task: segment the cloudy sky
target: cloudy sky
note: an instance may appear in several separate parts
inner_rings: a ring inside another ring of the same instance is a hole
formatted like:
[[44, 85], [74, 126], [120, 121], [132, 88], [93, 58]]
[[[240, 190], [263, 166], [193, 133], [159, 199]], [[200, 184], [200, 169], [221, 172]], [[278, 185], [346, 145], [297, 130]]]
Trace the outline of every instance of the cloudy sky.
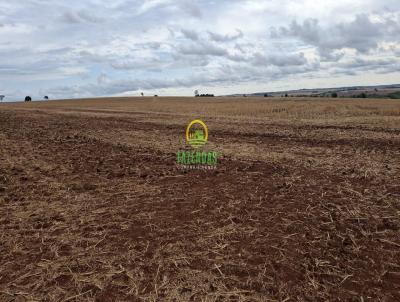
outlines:
[[0, 94], [5, 94], [8, 100], [17, 100], [29, 94], [37, 99], [47, 95], [51, 98], [60, 98], [117, 95], [155, 94], [164, 95], [192, 95], [196, 88], [202, 93], [231, 94], [306, 88], [400, 83], [400, 0], [203, 0], [20, 0], [16, 1], [0, 0]]

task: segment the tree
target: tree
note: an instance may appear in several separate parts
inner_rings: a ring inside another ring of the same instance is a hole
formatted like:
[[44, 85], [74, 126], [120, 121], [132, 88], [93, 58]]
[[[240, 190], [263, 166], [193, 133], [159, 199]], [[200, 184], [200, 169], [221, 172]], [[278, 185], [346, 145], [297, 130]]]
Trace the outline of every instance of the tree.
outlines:
[[331, 96], [333, 98], [337, 98], [338, 96], [337, 92], [333, 92]]
[[30, 96], [26, 96], [25, 98], [25, 102], [28, 102], [32, 101], [31, 97]]
[[44, 96], [45, 101], [46, 100], [49, 100], [49, 97], [48, 96]]
[[198, 97], [199, 96], [199, 92], [200, 91], [196, 90], [194, 92], [195, 97]]
[[4, 101], [2, 100], [6, 97], [4, 95], [0, 95], [0, 101]]
[[142, 98], [144, 95], [144, 93], [142, 91], [141, 94]]

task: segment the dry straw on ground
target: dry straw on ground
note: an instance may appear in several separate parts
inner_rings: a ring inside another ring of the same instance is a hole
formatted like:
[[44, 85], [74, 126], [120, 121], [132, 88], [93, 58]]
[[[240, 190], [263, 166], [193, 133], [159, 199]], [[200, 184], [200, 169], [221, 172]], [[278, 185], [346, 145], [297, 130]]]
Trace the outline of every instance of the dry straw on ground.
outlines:
[[[400, 178], [400, 102], [387, 100], [243, 99], [216, 98], [200, 100], [196, 99], [149, 98], [139, 99], [120, 98], [23, 104], [0, 104], [0, 301], [400, 301]], [[184, 134], [186, 123], [195, 118], [203, 118], [210, 130], [208, 148], [219, 151], [223, 155], [217, 171], [178, 171], [174, 165], [176, 151], [185, 147]]]

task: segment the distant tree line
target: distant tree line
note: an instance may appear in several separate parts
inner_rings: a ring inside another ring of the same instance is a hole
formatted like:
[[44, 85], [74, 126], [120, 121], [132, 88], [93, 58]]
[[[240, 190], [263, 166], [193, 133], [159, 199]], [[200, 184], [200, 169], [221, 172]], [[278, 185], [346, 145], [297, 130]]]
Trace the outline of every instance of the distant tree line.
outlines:
[[398, 92], [392, 93], [388, 95], [391, 99], [400, 99], [400, 91]]
[[354, 95], [353, 98], [367, 98], [367, 94], [364, 92], [357, 95]]
[[214, 97], [214, 94], [199, 94], [197, 95], [195, 96], [197, 97]]
[[344, 98], [362, 98], [375, 97], [375, 95], [368, 95], [367, 93], [363, 92], [359, 94], [349, 95], [340, 95], [336, 92], [331, 92], [333, 93], [316, 94], [308, 95], [298, 95], [300, 96], [309, 97], [313, 97], [317, 98], [320, 97], [324, 97], [339, 98], [337, 97]]
[[199, 92], [200, 91], [196, 90], [194, 92], [195, 97], [214, 97], [214, 94], [199, 94]]

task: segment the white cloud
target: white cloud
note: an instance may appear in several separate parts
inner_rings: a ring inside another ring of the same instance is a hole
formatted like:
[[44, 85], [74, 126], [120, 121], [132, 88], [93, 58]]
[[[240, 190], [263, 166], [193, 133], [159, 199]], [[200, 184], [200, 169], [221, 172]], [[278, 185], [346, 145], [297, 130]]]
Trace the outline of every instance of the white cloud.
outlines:
[[35, 0], [19, 1], [0, 0], [0, 76], [1, 82], [0, 93], [13, 96], [44, 93], [60, 97], [71, 97], [134, 93], [139, 90], [185, 94], [191, 94], [195, 86], [216, 93], [222, 93], [261, 91], [268, 91], [283, 88], [302, 88], [310, 85], [335, 86], [347, 81], [350, 74], [355, 84], [370, 83], [373, 78], [370, 74], [377, 74], [376, 79], [393, 83], [399, 79], [400, 43], [400, 4], [398, 0], [328, 0], [317, 2], [313, 0], [227, 0], [216, 1], [202, 0], [193, 1], [187, 0], [91, 0], [85, 1], [71, 0], [66, 3]]

